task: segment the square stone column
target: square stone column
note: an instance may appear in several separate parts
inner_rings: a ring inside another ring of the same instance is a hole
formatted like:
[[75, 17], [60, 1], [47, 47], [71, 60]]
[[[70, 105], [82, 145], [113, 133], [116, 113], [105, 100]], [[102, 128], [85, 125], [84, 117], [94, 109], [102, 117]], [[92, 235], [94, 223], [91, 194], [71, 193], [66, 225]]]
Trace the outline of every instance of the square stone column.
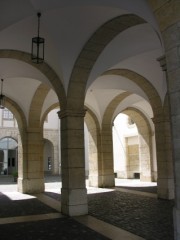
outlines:
[[102, 179], [102, 166], [101, 149], [101, 145], [100, 132], [96, 129], [90, 129], [89, 132], [89, 186], [94, 187], [99, 187], [103, 186]]
[[85, 117], [85, 120], [88, 131], [88, 146], [89, 170], [89, 186], [94, 187], [100, 187], [103, 185], [102, 182], [102, 166], [101, 147], [101, 133], [100, 126], [95, 115], [89, 110], [88, 110]]
[[[143, 181], [147, 182], [151, 182], [152, 178], [151, 173], [151, 163], [150, 159], [151, 155], [150, 150], [151, 146], [150, 137], [148, 133], [147, 135], [144, 133], [143, 137], [140, 132], [139, 134], [139, 153], [141, 168], [140, 180]], [[143, 127], [143, 124], [142, 125]]]
[[71, 216], [84, 215], [88, 213], [87, 196], [87, 192], [85, 182], [85, 166], [84, 143], [84, 119], [85, 111], [80, 112], [66, 111], [60, 111], [59, 116], [61, 119], [61, 160], [62, 182], [62, 188], [61, 192], [62, 196], [61, 204], [62, 208], [62, 213]]
[[107, 123], [109, 124], [104, 124], [102, 125], [101, 140], [101, 148], [102, 166], [101, 164], [102, 172], [102, 186], [100, 187], [114, 187], [115, 185], [114, 167], [113, 158], [113, 149], [112, 132], [112, 128], [111, 124]]
[[154, 118], [153, 121], [155, 125], [156, 139], [157, 160], [158, 180], [157, 179], [158, 193], [158, 197], [164, 199], [174, 199], [174, 179], [173, 168], [172, 153], [170, 137], [171, 137], [170, 126], [170, 125], [169, 121], [168, 121], [162, 117], [160, 118]]
[[[180, 18], [179, 11], [172, 11], [168, 9], [168, 13], [173, 13], [170, 19], [174, 21], [173, 24], [168, 23], [169, 27], [165, 26], [165, 29], [162, 33], [165, 49], [166, 70], [167, 78], [167, 87], [168, 95], [170, 106], [170, 116], [172, 133], [173, 161], [175, 181], [175, 196], [174, 219], [174, 235], [176, 240], [180, 240], [180, 53], [180, 47], [179, 43], [180, 39]], [[180, 5], [180, 1], [173, 1], [171, 2], [173, 9], [177, 9]], [[175, 19], [175, 17], [178, 12], [178, 18]], [[179, 6], [175, 6], [176, 3]]]
[[18, 175], [18, 191], [24, 193], [39, 193], [44, 191], [44, 182], [43, 161], [43, 152], [42, 135], [40, 129], [28, 129], [27, 132], [24, 132], [24, 138], [22, 142], [22, 155], [20, 159], [19, 158]]

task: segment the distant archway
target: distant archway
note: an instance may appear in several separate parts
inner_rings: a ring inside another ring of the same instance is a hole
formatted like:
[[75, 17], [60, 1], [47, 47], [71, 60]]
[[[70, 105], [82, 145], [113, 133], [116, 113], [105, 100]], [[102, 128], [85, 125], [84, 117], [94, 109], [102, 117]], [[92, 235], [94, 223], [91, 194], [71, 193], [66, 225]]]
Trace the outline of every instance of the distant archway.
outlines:
[[0, 140], [0, 174], [3, 175], [12, 174], [17, 171], [18, 163], [18, 144], [16, 140], [10, 137], [5, 137], [1, 139]]
[[49, 173], [55, 175], [57, 175], [61, 173], [61, 154], [60, 141], [61, 143], [60, 134], [60, 120], [58, 116], [59, 109], [59, 105], [58, 104], [54, 104], [46, 111], [42, 117], [41, 124], [41, 130], [43, 134], [44, 142], [43, 147], [44, 169], [45, 173]]

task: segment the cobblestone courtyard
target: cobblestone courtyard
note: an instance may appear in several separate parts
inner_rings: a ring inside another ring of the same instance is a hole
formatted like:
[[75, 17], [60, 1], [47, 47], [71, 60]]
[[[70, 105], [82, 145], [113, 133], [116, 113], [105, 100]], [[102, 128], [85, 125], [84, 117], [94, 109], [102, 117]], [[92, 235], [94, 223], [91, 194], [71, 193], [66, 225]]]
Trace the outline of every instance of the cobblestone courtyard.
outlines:
[[88, 196], [89, 202], [89, 214], [102, 220], [124, 229], [135, 234], [140, 236], [148, 240], [173, 240], [173, 218], [172, 213], [173, 205], [173, 201], [159, 200], [152, 198], [116, 191], [112, 192], [102, 193], [96, 194], [92, 194]]
[[[147, 240], [173, 240], [173, 214], [172, 216], [174, 202], [172, 201], [157, 199], [155, 194], [156, 190], [156, 187], [140, 187], [135, 186], [136, 193], [128, 192], [134, 189], [132, 187], [124, 186], [113, 189], [102, 189], [88, 188], [88, 195], [89, 215], [135, 234]], [[2, 202], [1, 207], [1, 217], [12, 216], [16, 215], [17, 211], [21, 214], [29, 215], [30, 214], [48, 212], [48, 208], [40, 203], [35, 199], [32, 199], [24, 201], [13, 201], [9, 201], [10, 205], [6, 202]], [[46, 179], [46, 190], [45, 194], [59, 201], [61, 200], [60, 188], [61, 184], [60, 179], [56, 177], [51, 177]], [[16, 184], [12, 183], [10, 185], [5, 181], [0, 184], [1, 191], [7, 192], [16, 190]], [[69, 218], [64, 220], [54, 220], [54, 223], [60, 224], [67, 221], [67, 223], [71, 221]], [[33, 223], [31, 224], [24, 224], [24, 229], [29, 229], [37, 224]], [[150, 197], [145, 195], [144, 191], [153, 193], [155, 197]], [[76, 230], [76, 234], [79, 228], [82, 228], [82, 225], [77, 224]], [[1, 227], [1, 230], [5, 229], [9, 225]], [[103, 238], [102, 236], [97, 236], [97, 240]], [[88, 229], [84, 228], [84, 231], [88, 233]], [[16, 227], [23, 227], [17, 224]], [[4, 197], [2, 194], [1, 196], [2, 200]], [[23, 209], [24, 213], [19, 211]], [[63, 238], [67, 240], [71, 238]], [[83, 239], [89, 239], [88, 237]], [[92, 232], [92, 237], [94, 233]]]

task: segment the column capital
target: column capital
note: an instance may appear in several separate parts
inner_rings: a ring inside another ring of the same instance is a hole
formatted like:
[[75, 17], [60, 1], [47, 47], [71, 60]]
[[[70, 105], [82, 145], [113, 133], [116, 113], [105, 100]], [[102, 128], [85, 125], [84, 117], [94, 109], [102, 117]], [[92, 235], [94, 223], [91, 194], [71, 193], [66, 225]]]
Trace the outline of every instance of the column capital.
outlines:
[[157, 0], [148, 0], [149, 3], [152, 8], [153, 11], [158, 23], [159, 23], [159, 27], [161, 31], [162, 32], [169, 27], [177, 23], [180, 19], [179, 11], [180, 7], [180, 1], [178, 0]]
[[165, 120], [164, 116], [156, 116], [152, 118], [151, 118], [154, 124], [165, 122]]
[[58, 115], [60, 119], [67, 117], [84, 117], [86, 113], [87, 110], [85, 109], [79, 111], [72, 109], [64, 109], [66, 110], [61, 110], [57, 112]]
[[166, 58], [164, 54], [163, 56], [162, 56], [158, 58], [157, 59], [158, 63], [159, 61], [160, 66], [162, 69], [162, 71], [167, 71], [167, 67]]

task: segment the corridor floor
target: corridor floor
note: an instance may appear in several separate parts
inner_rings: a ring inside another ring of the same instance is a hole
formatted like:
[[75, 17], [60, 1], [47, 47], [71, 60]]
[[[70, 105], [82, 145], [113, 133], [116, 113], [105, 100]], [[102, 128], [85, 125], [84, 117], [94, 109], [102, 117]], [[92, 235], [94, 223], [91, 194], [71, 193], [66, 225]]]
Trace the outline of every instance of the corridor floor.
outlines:
[[60, 201], [61, 197], [60, 190], [61, 183], [59, 177], [47, 176], [45, 186], [45, 194], [40, 194], [33, 196], [16, 192], [17, 185], [13, 183], [11, 178], [0, 178], [0, 240], [9, 240], [13, 239], [17, 240], [24, 239], [28, 240], [33, 239], [39, 240], [60, 239], [99, 240], [103, 239], [136, 240], [144, 239], [155, 240], [173, 240], [173, 222], [172, 215], [173, 201], [158, 200], [156, 196], [156, 187], [155, 183], [149, 184], [145, 183], [141, 184], [138, 180], [130, 181], [125, 181], [116, 179], [116, 189], [100, 189], [87, 187], [88, 191], [88, 195], [89, 215], [72, 218], [61, 215], [60, 210]]

